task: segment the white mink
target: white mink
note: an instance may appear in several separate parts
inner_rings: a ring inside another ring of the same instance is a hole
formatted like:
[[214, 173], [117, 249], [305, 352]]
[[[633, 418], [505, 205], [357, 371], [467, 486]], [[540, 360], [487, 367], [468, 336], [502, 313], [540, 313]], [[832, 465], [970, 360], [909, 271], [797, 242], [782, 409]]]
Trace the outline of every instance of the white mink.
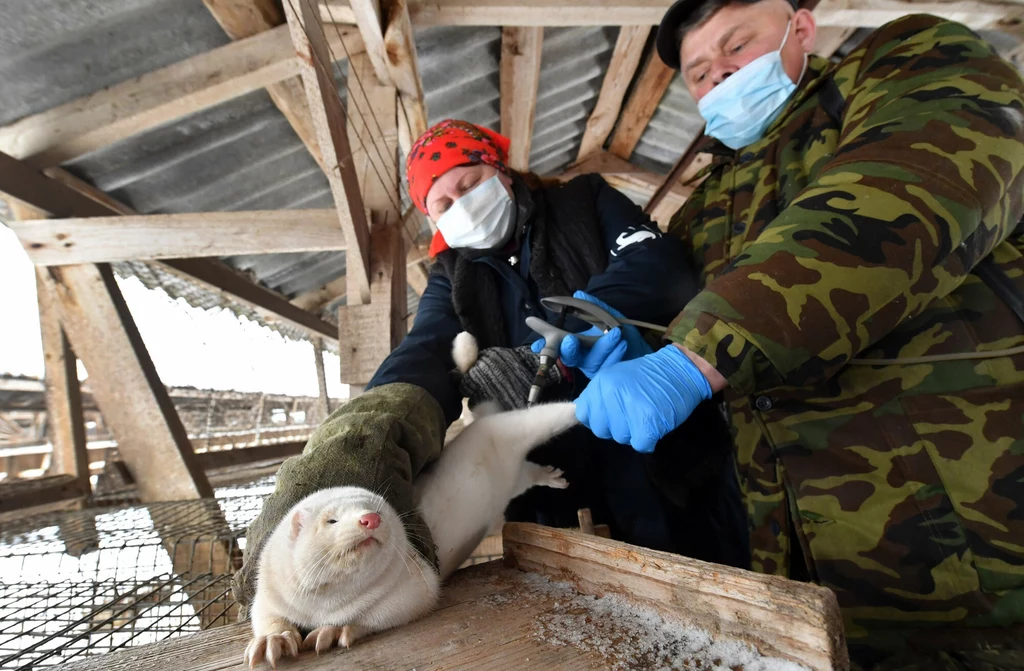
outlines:
[[[308, 496], [293, 507], [268, 539], [259, 561], [256, 590], [251, 612], [254, 637], [246, 648], [245, 659], [251, 667], [264, 660], [274, 665], [282, 656], [297, 655], [300, 648], [323, 651], [337, 644], [347, 647], [362, 635], [403, 625], [427, 614], [437, 602], [441, 584], [465, 561], [512, 499], [533, 486], [568, 487], [561, 471], [525, 460], [531, 450], [576, 424], [574, 403], [554, 403], [503, 413], [493, 404], [482, 404], [474, 410], [474, 421], [443, 449], [439, 459], [415, 479], [415, 499], [437, 548], [440, 574], [411, 547], [398, 513], [379, 495], [359, 487], [328, 488]], [[467, 369], [476, 359], [476, 344], [465, 332], [457, 337], [454, 348], [473, 353]], [[299, 628], [313, 630], [302, 642]]]

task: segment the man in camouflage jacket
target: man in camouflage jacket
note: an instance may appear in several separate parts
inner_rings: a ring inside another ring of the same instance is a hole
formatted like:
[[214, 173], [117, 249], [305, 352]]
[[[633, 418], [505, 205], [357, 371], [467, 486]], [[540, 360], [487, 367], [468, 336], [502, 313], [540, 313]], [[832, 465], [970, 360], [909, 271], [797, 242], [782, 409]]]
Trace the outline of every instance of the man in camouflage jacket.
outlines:
[[[1016, 70], [968, 28], [929, 15], [911, 15], [877, 29], [837, 65], [810, 55], [796, 88], [761, 138], [734, 151], [705, 137], [713, 162], [701, 173], [704, 180], [672, 220], [669, 232], [687, 242], [704, 276], [704, 288], [671, 325], [667, 336], [728, 385], [740, 483], [748, 510], [754, 570], [817, 581], [838, 593], [852, 653], [867, 664], [881, 657], [870, 650], [948, 644], [968, 668], [970, 656], [974, 638], [1024, 621], [1024, 322], [972, 269], [989, 256], [1013, 294], [1024, 294], [1024, 146], [1024, 83]], [[687, 69], [686, 40], [727, 6], [751, 32], [774, 31], [771, 46], [746, 56], [748, 60], [777, 48], [789, 25], [803, 53], [813, 48], [814, 23], [809, 13], [781, 0], [712, 5], [695, 14], [699, 0], [672, 7], [659, 31], [659, 49], [668, 64], [680, 67], [690, 92], [709, 89], [702, 77], [734, 75]], [[947, 656], [916, 668], [959, 668]]]

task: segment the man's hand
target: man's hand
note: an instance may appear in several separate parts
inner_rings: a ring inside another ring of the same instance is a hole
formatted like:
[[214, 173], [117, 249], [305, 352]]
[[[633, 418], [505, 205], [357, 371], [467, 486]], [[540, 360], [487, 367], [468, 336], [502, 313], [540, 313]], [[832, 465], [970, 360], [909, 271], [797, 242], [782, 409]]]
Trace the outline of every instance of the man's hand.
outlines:
[[599, 437], [630, 445], [639, 453], [652, 453], [659, 440], [684, 422], [700, 402], [712, 398], [712, 389], [707, 379], [682, 349], [674, 345], [669, 345], [656, 352], [635, 360], [618, 363], [603, 370], [595, 376], [576, 402], [577, 419]]

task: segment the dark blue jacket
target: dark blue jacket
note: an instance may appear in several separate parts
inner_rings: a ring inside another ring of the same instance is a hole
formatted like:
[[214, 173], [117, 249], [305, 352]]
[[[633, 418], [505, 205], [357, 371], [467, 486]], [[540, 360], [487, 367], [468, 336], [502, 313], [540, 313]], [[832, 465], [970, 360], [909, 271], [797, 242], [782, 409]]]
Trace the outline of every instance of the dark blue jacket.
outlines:
[[[695, 270], [683, 244], [677, 239], [663, 236], [642, 209], [595, 174], [586, 176], [593, 184], [600, 229], [609, 257], [605, 271], [592, 277], [584, 290], [619, 310], [628, 317], [667, 326], [697, 291]], [[453, 307], [451, 284], [444, 276], [432, 273], [420, 301], [413, 327], [404, 340], [382, 363], [366, 389], [400, 381], [425, 388], [441, 405], [449, 424], [458, 418], [462, 410], [462, 397], [448, 373], [455, 367], [451, 355], [452, 340], [463, 329]], [[529, 344], [539, 336], [525, 325], [526, 316], [534, 315], [550, 321], [555, 315], [539, 305], [538, 286], [528, 274], [530, 259], [530, 231], [528, 221], [515, 265], [503, 257], [485, 257], [476, 261], [493, 266], [504, 281], [500, 285], [503, 316], [511, 344]], [[581, 332], [590, 326], [576, 319], [568, 319], [565, 325], [570, 331]]]

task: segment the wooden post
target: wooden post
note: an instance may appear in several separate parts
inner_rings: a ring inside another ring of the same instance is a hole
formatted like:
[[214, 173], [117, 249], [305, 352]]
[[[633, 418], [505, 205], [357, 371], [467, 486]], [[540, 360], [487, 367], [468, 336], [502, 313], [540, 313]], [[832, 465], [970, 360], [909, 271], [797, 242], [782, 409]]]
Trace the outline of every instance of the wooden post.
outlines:
[[[77, 369], [77, 359], [62, 328], [56, 304], [56, 297], [51, 295], [40, 274], [47, 271], [37, 268], [37, 298], [44, 358], [44, 378], [46, 398], [48, 435], [53, 451], [48, 475], [74, 475], [84, 496], [88, 496], [91, 490], [84, 418]], [[18, 201], [12, 201], [12, 209], [16, 220], [46, 218], [44, 211]]]
[[317, 9], [311, 0], [293, 0], [300, 5], [295, 9], [292, 0], [285, 0], [284, 7], [293, 42], [299, 57], [301, 72], [311, 116], [325, 166], [325, 171], [348, 247], [346, 262], [350, 303], [365, 303], [370, 301], [369, 276], [369, 227], [360, 191], [345, 122], [345, 114], [336, 88], [331, 55]]
[[312, 342], [314, 354], [314, 361], [318, 384], [320, 402], [319, 404], [321, 416], [320, 421], [325, 419], [331, 414], [330, 401], [327, 388], [323, 354], [323, 342], [321, 338], [314, 338]]
[[[350, 280], [348, 305], [338, 309], [339, 346], [342, 382], [351, 385], [353, 396], [368, 382], [384, 358], [399, 344], [406, 333], [407, 287], [405, 246], [401, 228], [398, 193], [397, 138], [397, 92], [393, 86], [381, 84], [376, 78], [369, 58], [355, 55], [350, 62], [350, 79], [362, 81], [362, 86], [349, 87], [349, 133], [371, 149], [354, 157], [363, 190], [363, 200], [370, 209], [373, 226], [370, 245], [371, 299], [367, 306], [354, 302]], [[355, 114], [355, 107], [374, 110], [378, 121]], [[372, 148], [371, 142], [375, 142], [379, 152]]]
[[50, 294], [46, 285], [38, 276], [48, 271], [36, 269], [39, 312], [44, 356], [48, 436], [53, 448], [50, 474], [68, 474], [77, 477], [83, 493], [90, 493], [89, 463], [81, 398], [81, 391], [77, 370], [77, 359], [62, 328], [55, 297]]
[[63, 325], [89, 371], [92, 392], [118, 443], [119, 452], [139, 484], [139, 493], [141, 501], [181, 500], [213, 496], [212, 489], [193, 452], [184, 428], [166, 391], [157, 374], [109, 266], [76, 265], [53, 268], [40, 275], [50, 294], [56, 296]]
[[513, 170], [528, 171], [540, 71], [543, 40], [543, 28], [506, 26], [502, 29], [502, 46], [500, 72], [501, 133], [510, 139], [509, 165]]

